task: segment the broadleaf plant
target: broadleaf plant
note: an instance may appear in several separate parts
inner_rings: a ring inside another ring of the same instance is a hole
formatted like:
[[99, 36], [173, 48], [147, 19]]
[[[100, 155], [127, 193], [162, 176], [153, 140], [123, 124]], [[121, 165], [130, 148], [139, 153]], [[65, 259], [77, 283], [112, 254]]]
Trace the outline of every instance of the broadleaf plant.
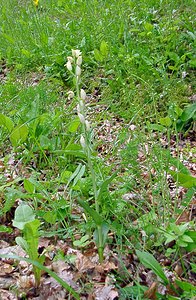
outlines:
[[[16, 239], [16, 243], [26, 252], [30, 259], [31, 259], [40, 263], [41, 264], [43, 264], [45, 257], [44, 255], [39, 255], [38, 250], [39, 233], [40, 221], [37, 219], [35, 219], [35, 215], [32, 208], [29, 205], [22, 203], [16, 208], [15, 215], [13, 222], [13, 226], [14, 226], [21, 230], [22, 232], [23, 237], [17, 237]], [[35, 278], [35, 282], [36, 286], [39, 286], [40, 282], [41, 274], [41, 270], [34, 265], [33, 266], [33, 270]]]

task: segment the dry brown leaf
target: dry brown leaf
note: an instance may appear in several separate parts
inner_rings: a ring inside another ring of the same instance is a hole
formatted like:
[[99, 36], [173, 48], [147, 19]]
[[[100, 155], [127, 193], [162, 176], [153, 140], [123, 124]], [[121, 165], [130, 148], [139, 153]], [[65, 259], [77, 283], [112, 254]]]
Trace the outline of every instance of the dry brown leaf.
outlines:
[[96, 298], [94, 299], [99, 300], [114, 300], [117, 296], [118, 298], [118, 293], [113, 286], [100, 286], [96, 288], [95, 287], [95, 292]]
[[39, 247], [42, 247], [47, 248], [49, 245], [51, 241], [47, 238], [45, 238], [41, 237], [39, 240]]
[[14, 268], [9, 264], [5, 263], [1, 261], [0, 264], [0, 276], [4, 276], [8, 274], [12, 273], [12, 272]]
[[[10, 246], [9, 243], [8, 243], [2, 239], [0, 241], [0, 249], [6, 248]], [[2, 234], [1, 232], [0, 238], [2, 238]]]
[[183, 270], [181, 265], [179, 264], [178, 263], [175, 267], [174, 271], [175, 271], [178, 276], [181, 276], [183, 274]]
[[156, 295], [157, 287], [158, 286], [157, 282], [153, 282], [150, 287], [146, 292], [145, 290], [144, 296], [149, 299], [153, 299], [152, 300], [156, 299]]
[[22, 290], [26, 289], [26, 290], [31, 288], [35, 286], [35, 279], [33, 274], [32, 274], [29, 276], [25, 275], [21, 276], [20, 275], [17, 281], [17, 285], [19, 288], [20, 289], [24, 289]]
[[61, 285], [56, 282], [55, 279], [51, 278], [47, 278], [42, 284], [42, 285], [38, 294], [39, 296], [34, 298], [30, 298], [30, 299], [35, 300], [59, 300], [68, 299], [68, 297], [66, 297], [67, 293], [65, 289], [63, 289]]
[[95, 300], [95, 298], [94, 294], [91, 294], [87, 295], [87, 299], [85, 296], [85, 298], [81, 298], [81, 300]]
[[78, 251], [77, 253], [76, 264], [76, 268], [77, 268], [79, 272], [85, 272], [89, 270], [90, 269], [91, 269], [95, 268], [95, 264], [91, 262], [91, 260]]
[[178, 218], [176, 222], [177, 225], [179, 225], [184, 222], [185, 222], [185, 223], [190, 221], [190, 212], [186, 210], [182, 212], [182, 213]]
[[0, 254], [6, 255], [7, 254], [16, 254], [16, 255], [24, 257], [25, 256], [25, 252], [20, 246], [16, 245], [17, 246], [12, 246], [1, 249], [0, 250]]
[[69, 269], [69, 265], [64, 261], [58, 260], [60, 261], [56, 261], [52, 263], [51, 267], [53, 271], [59, 274], [65, 270], [68, 270]]
[[98, 265], [95, 266], [96, 271], [100, 272], [101, 273], [107, 271], [113, 270], [119, 268], [112, 262], [106, 261], [108, 262]]
[[18, 299], [17, 296], [16, 296], [9, 291], [1, 289], [0, 290], [0, 300], [17, 300]]
[[0, 277], [0, 288], [3, 289], [9, 289], [10, 287], [15, 285], [16, 284], [16, 280], [14, 278], [10, 277]]
[[186, 223], [187, 222], [192, 221], [190, 220], [194, 219], [194, 211], [196, 207], [196, 200], [192, 200], [189, 206], [189, 207], [186, 208], [179, 216], [176, 221], [176, 224], [179, 225], [184, 222]]
[[[71, 286], [75, 289], [79, 288], [78, 287], [74, 281], [73, 278], [75, 273], [68, 271], [69, 267], [67, 263], [63, 261], [56, 261], [58, 262], [53, 262], [51, 266], [53, 271], [62, 279], [68, 283]], [[47, 283], [52, 283], [54, 279], [50, 278], [47, 281]], [[59, 285], [56, 281], [55, 284], [57, 286]]]

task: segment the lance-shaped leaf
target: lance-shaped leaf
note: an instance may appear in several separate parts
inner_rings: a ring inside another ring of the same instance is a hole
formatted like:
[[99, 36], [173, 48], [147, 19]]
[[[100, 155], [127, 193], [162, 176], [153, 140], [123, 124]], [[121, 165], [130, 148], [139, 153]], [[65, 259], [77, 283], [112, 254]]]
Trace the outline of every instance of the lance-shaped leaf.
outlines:
[[[98, 248], [104, 248], [106, 241], [108, 236], [109, 226], [107, 223], [103, 223], [100, 227], [95, 230], [94, 235], [94, 239], [96, 244]], [[101, 238], [100, 240], [99, 234], [99, 230], [100, 229], [101, 234]]]
[[13, 146], [17, 146], [21, 144], [26, 141], [28, 134], [28, 128], [26, 124], [21, 124], [23, 125], [19, 125], [14, 128], [10, 135], [10, 140]]
[[1, 125], [5, 126], [8, 130], [10, 132], [13, 130], [14, 126], [14, 124], [12, 120], [8, 117], [2, 114], [0, 114], [0, 125]]
[[78, 202], [84, 209], [92, 218], [97, 226], [101, 226], [103, 222], [103, 218], [93, 209], [88, 205], [88, 203], [79, 199], [78, 198]]
[[40, 221], [36, 219], [30, 222], [25, 224], [24, 229], [24, 235], [25, 239], [27, 242], [29, 248], [28, 251], [29, 257], [36, 260], [38, 257], [38, 244], [39, 234], [38, 229], [40, 225]]
[[162, 280], [165, 285], [169, 284], [169, 281], [165, 275], [163, 270], [161, 266], [158, 262], [154, 257], [154, 256], [147, 252], [136, 250], [136, 253], [141, 263], [147, 268], [151, 269], [158, 277], [162, 279]]
[[196, 103], [194, 103], [190, 105], [185, 108], [180, 118], [181, 118], [182, 121], [185, 122], [192, 118], [195, 119], [196, 117]]
[[178, 181], [178, 183], [182, 186], [186, 188], [189, 188], [196, 187], [196, 177], [193, 177], [193, 176], [178, 172], [176, 172], [169, 170], [169, 172], [176, 181]]
[[107, 188], [108, 186], [116, 176], [118, 172], [117, 170], [116, 172], [113, 173], [115, 174], [113, 174], [108, 178], [104, 181], [103, 182], [101, 185], [100, 190], [99, 188], [98, 194], [97, 201], [100, 201], [103, 193]]

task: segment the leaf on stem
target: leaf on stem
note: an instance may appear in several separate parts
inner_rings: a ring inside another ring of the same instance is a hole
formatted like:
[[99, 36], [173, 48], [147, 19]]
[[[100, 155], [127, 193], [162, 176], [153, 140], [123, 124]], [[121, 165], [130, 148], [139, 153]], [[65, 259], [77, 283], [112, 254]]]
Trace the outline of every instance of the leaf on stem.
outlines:
[[78, 198], [78, 202], [84, 209], [92, 218], [94, 221], [96, 225], [97, 226], [101, 226], [103, 222], [103, 220], [101, 216], [93, 209], [88, 205], [88, 203], [79, 199]]
[[117, 170], [116, 172], [113, 173], [115, 174], [113, 174], [108, 178], [104, 181], [103, 181], [99, 190], [98, 193], [97, 201], [99, 202], [101, 199], [103, 192], [105, 192], [105, 190], [106, 190], [108, 186], [116, 176], [118, 172]]
[[169, 284], [169, 282], [166, 276], [165, 275], [163, 270], [161, 266], [158, 262], [154, 257], [154, 256], [147, 252], [136, 250], [136, 253], [141, 263], [147, 268], [151, 269], [158, 277], [162, 279], [162, 280], [165, 285]]
[[13, 222], [13, 226], [19, 228], [17, 229], [23, 230], [25, 225], [26, 224], [34, 220], [35, 219], [35, 215], [33, 210], [29, 205], [22, 203], [16, 208], [15, 215]]

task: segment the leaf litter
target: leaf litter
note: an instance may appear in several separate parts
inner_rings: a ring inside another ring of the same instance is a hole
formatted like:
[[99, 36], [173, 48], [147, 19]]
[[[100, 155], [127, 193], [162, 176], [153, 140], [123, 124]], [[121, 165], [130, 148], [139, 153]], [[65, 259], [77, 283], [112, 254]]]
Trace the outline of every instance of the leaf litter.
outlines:
[[[139, 264], [137, 257], [129, 254], [122, 256], [122, 261], [120, 261], [111, 245], [105, 249], [105, 260], [103, 264], [99, 264], [97, 252], [93, 243], [89, 244], [86, 250], [77, 250], [72, 248], [69, 241], [41, 238], [38, 246], [46, 251], [46, 265], [73, 288], [80, 293], [81, 299], [94, 300], [114, 300], [118, 299], [120, 295], [115, 283], [115, 278], [114, 274], [118, 273], [122, 275], [124, 271], [127, 279], [121, 287], [127, 287], [132, 286], [133, 282], [137, 278], [135, 272], [140, 275], [140, 283], [148, 287], [144, 294], [147, 299], [156, 299], [156, 295], [157, 291], [163, 295], [167, 292], [167, 288], [158, 284], [153, 272], [148, 270]], [[51, 277], [46, 274], [42, 273], [41, 283], [38, 289], [34, 289], [34, 278], [32, 274], [32, 267], [25, 262], [16, 263], [16, 261], [3, 259], [0, 262], [0, 300], [8, 299], [12, 300], [19, 299], [24, 296], [28, 299], [33, 299], [37, 300], [46, 299], [56, 300], [65, 299], [72, 299], [62, 287]], [[124, 126], [123, 120], [116, 118], [116, 116], [108, 113], [109, 118], [100, 123], [96, 131], [97, 141], [97, 149], [100, 155], [104, 160], [106, 165], [109, 165], [116, 160], [116, 165], [120, 164], [121, 160], [119, 155], [120, 151], [117, 151], [117, 156], [113, 156], [114, 144], [118, 149], [118, 136]], [[0, 166], [5, 181], [4, 183], [11, 187], [17, 178], [29, 177], [31, 172], [16, 159], [13, 152], [7, 163], [2, 158], [0, 161]], [[188, 136], [186, 139], [180, 140], [179, 147], [180, 154], [182, 161], [194, 176], [196, 171], [194, 154], [196, 143], [192, 137]], [[25, 258], [25, 252], [18, 246], [12, 246], [14, 238], [19, 234], [16, 230], [15, 233], [0, 233], [0, 254], [14, 253]], [[194, 199], [177, 218], [176, 224], [193, 220], [195, 213], [196, 203]], [[172, 198], [177, 195], [180, 200], [186, 192], [185, 188], [177, 187], [169, 174], [167, 181], [170, 186], [170, 192]], [[180, 262], [174, 262], [174, 270], [169, 273], [165, 270], [165, 274], [170, 280], [174, 281], [176, 277], [183, 278], [182, 268]], [[146, 143], [145, 151], [141, 150], [138, 155], [138, 159], [139, 163], [144, 170], [142, 175], [147, 181], [149, 175], [143, 167], [149, 150], [149, 145]], [[123, 194], [122, 198], [126, 201], [137, 201], [141, 197], [139, 191]], [[178, 155], [176, 148], [176, 143], [175, 138], [171, 140], [170, 151], [174, 158]], [[158, 259], [163, 266], [171, 265], [171, 261], [164, 257], [158, 254]], [[8, 211], [6, 220], [1, 216], [1, 222], [10, 226], [9, 215]], [[57, 259], [59, 251], [62, 251], [64, 256], [68, 260]], [[168, 147], [166, 138], [163, 135], [162, 142], [162, 147]], [[196, 283], [193, 273], [189, 272], [191, 283]], [[136, 125], [132, 124], [128, 127], [131, 133], [136, 129]], [[191, 150], [186, 154], [187, 144]], [[126, 142], [120, 146], [122, 150], [126, 145]], [[93, 114], [95, 106], [89, 114]], [[122, 262], [125, 267], [126, 271], [122, 268]], [[152, 175], [156, 175], [153, 170], [151, 170]], [[99, 106], [100, 111], [105, 108]], [[189, 254], [185, 258], [185, 263]], [[186, 160], [182, 159], [185, 155]]]

